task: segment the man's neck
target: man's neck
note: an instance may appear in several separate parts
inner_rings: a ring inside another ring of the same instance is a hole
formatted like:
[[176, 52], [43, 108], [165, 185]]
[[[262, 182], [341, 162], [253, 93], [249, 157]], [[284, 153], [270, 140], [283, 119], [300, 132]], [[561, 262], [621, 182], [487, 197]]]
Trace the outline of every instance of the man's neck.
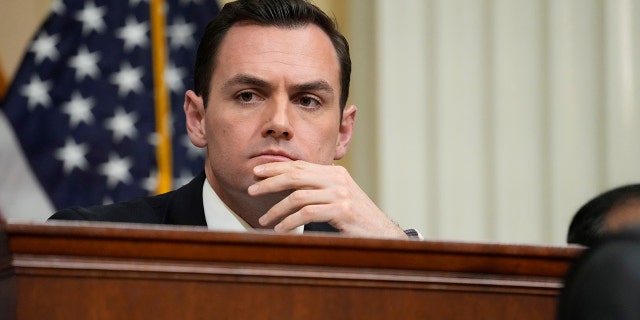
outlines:
[[271, 203], [275, 204], [276, 202], [270, 201], [268, 202], [262, 199], [252, 197], [247, 194], [226, 194], [223, 192], [219, 192], [214, 189], [214, 190], [225, 204], [242, 219], [244, 220], [255, 229], [273, 229], [273, 225], [269, 226], [263, 226], [258, 222], [259, 218], [263, 215], [272, 207]]
[[242, 219], [255, 229], [273, 229], [275, 225], [262, 226], [257, 220], [276, 204], [287, 196], [290, 192], [267, 195], [268, 196], [253, 197], [245, 192], [229, 192], [225, 190], [218, 185], [212, 184], [208, 180], [204, 183], [209, 183], [216, 194], [226, 206]]

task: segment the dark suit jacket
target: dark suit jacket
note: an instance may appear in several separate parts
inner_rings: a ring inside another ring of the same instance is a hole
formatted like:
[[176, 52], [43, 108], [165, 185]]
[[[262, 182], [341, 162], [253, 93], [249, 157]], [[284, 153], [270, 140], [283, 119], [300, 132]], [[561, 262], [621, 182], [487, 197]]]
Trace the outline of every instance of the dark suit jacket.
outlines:
[[[202, 187], [205, 182], [205, 174], [203, 172], [188, 183], [179, 189], [161, 195], [138, 198], [129, 201], [109, 205], [86, 207], [72, 207], [57, 212], [48, 219], [56, 220], [80, 220], [137, 223], [179, 225], [206, 226], [202, 195]], [[311, 223], [304, 226], [304, 231], [337, 232], [339, 231], [327, 223]]]
[[565, 278], [565, 286], [562, 291], [558, 306], [558, 319], [640, 319], [640, 227], [636, 227], [621, 232], [605, 236], [593, 246], [586, 250], [571, 267]]

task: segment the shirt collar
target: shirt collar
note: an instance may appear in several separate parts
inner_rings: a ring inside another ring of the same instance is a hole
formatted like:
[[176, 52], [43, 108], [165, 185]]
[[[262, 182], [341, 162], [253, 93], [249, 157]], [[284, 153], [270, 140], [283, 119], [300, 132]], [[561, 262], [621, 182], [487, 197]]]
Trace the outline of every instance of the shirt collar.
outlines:
[[[204, 211], [208, 229], [218, 231], [245, 232], [255, 230], [248, 223], [229, 208], [220, 198], [210, 185], [206, 179], [204, 180], [202, 191], [202, 195]], [[300, 226], [293, 231], [294, 234], [300, 234], [304, 231], [304, 226]]]

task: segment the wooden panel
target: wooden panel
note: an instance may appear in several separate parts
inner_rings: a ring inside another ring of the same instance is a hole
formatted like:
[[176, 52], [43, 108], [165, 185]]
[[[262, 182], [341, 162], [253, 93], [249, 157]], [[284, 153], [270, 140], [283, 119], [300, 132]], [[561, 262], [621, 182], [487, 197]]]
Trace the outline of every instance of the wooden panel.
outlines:
[[45, 224], [4, 224], [0, 290], [2, 308], [9, 311], [6, 319], [118, 319], [123, 317], [135, 319], [261, 318], [274, 319], [349, 319], [358, 318], [381, 319], [427, 316], [450, 319], [489, 318], [494, 319], [514, 318], [552, 319], [561, 279], [569, 263], [580, 251], [576, 248], [466, 243], [367, 239], [320, 235], [282, 235], [251, 233], [220, 233], [197, 228], [65, 222]]

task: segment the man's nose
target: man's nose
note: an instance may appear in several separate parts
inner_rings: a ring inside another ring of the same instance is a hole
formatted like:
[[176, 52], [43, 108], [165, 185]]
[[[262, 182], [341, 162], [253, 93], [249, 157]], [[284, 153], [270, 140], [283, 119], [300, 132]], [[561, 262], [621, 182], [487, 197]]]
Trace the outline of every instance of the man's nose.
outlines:
[[266, 119], [262, 132], [263, 137], [267, 137], [270, 136], [276, 139], [285, 139], [289, 140], [293, 137], [293, 133], [291, 123], [291, 112], [288, 100], [283, 101], [273, 101], [273, 103], [268, 104], [264, 110], [265, 119]]

